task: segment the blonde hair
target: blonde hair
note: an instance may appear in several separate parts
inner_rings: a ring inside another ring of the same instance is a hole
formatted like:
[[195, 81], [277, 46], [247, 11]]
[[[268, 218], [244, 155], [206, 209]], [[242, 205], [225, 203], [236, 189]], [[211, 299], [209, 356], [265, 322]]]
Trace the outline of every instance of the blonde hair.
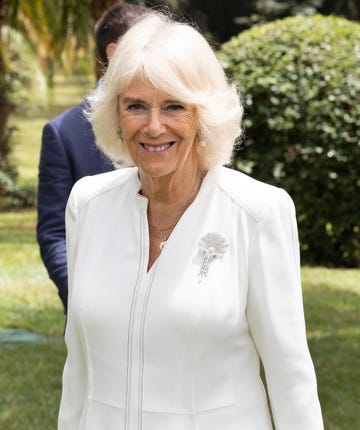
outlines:
[[115, 162], [120, 161], [131, 164], [132, 160], [126, 146], [121, 140], [119, 129], [118, 104], [118, 95], [125, 91], [135, 78], [140, 78], [154, 86], [158, 90], [172, 96], [181, 102], [195, 106], [197, 110], [199, 143], [197, 147], [201, 166], [207, 170], [216, 165], [226, 164], [230, 161], [234, 144], [241, 131], [241, 121], [243, 110], [236, 87], [228, 82], [222, 67], [210, 45], [201, 34], [188, 24], [173, 21], [170, 17], [162, 13], [152, 11], [142, 16], [120, 39], [114, 52], [103, 80], [89, 96], [90, 108], [86, 114], [92, 124], [97, 144], [103, 152]]

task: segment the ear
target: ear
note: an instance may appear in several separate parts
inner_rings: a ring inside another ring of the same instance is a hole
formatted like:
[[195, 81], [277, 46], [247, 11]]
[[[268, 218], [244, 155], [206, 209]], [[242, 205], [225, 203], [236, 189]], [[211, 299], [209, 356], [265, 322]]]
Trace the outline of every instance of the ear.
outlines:
[[112, 43], [114, 42], [110, 43], [106, 46], [106, 54], [108, 59], [110, 59], [112, 56], [114, 52], [116, 47], [116, 43]]

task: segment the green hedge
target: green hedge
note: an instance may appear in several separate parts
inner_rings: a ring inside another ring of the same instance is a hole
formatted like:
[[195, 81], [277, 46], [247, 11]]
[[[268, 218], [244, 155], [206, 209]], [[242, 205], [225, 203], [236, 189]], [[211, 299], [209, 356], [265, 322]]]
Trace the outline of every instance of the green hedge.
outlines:
[[245, 110], [244, 128], [245, 136], [242, 146], [235, 152], [234, 167], [244, 171], [259, 179], [285, 188], [296, 202], [303, 263], [351, 267], [360, 265], [360, 29], [360, 25], [338, 17], [325, 17], [317, 15], [310, 17], [292, 17], [255, 27], [240, 34], [224, 44], [219, 52], [219, 56], [229, 76], [239, 83], [243, 95]]

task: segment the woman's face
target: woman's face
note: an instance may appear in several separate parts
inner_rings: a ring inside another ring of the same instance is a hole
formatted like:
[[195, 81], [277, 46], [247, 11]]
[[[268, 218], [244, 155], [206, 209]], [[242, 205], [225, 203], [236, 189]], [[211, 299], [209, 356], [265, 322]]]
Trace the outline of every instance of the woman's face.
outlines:
[[190, 173], [197, 169], [199, 162], [195, 147], [195, 141], [197, 133], [197, 124], [195, 107], [183, 103], [145, 83], [139, 79], [135, 79], [119, 97], [119, 122], [123, 142], [127, 147], [134, 162], [141, 173], [157, 178], [178, 173], [185, 174]]

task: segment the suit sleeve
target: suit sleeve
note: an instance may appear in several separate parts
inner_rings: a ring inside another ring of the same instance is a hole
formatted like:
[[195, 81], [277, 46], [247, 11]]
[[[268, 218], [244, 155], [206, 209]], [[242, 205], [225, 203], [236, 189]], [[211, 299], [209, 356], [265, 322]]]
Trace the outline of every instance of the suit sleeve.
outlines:
[[65, 209], [68, 197], [74, 182], [72, 175], [70, 162], [63, 145], [62, 140], [55, 125], [51, 123], [46, 124], [43, 130], [39, 169], [38, 208], [38, 214], [37, 237], [40, 248], [40, 253], [43, 261], [51, 278], [57, 286], [59, 294], [64, 306], [65, 312], [67, 307], [67, 275], [66, 256], [65, 233]]
[[76, 264], [79, 228], [78, 229], [79, 219], [75, 194], [75, 190], [71, 193], [66, 210], [66, 239], [69, 281], [69, 303], [65, 339], [67, 350], [67, 357], [64, 368], [62, 380], [62, 395], [60, 405], [58, 423], [58, 430], [78, 430], [81, 426], [81, 417], [86, 406], [87, 386], [88, 379], [87, 374], [85, 337], [83, 333], [81, 311], [78, 298], [78, 292], [73, 282], [74, 268]]
[[275, 426], [276, 430], [322, 430], [323, 426], [320, 405], [318, 400], [316, 379], [313, 365], [307, 345], [301, 287], [299, 249], [295, 210], [292, 200], [284, 190], [275, 189], [274, 200], [264, 212], [262, 219], [258, 222], [252, 245], [250, 256], [250, 279], [248, 297], [247, 314], [250, 330], [263, 364]]

